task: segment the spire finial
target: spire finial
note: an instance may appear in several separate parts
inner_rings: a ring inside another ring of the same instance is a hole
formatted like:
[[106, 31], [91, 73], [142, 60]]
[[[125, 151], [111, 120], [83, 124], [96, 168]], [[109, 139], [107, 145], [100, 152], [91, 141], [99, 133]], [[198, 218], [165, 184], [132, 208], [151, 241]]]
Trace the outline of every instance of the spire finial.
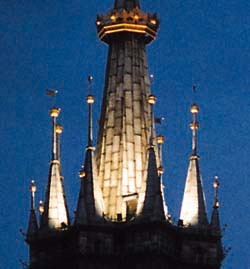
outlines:
[[151, 124], [150, 129], [151, 127], [150, 134], [150, 146], [153, 146], [153, 133], [154, 123], [153, 108], [153, 104], [154, 106], [156, 102], [156, 98], [155, 96], [151, 94], [151, 95], [148, 96], [148, 102], [150, 105], [151, 120]]
[[50, 115], [52, 119], [53, 136], [52, 139], [52, 160], [56, 160], [58, 159], [57, 152], [57, 139], [56, 134], [57, 136], [56, 127], [56, 118], [59, 116], [60, 112], [60, 108], [53, 107], [50, 111]]
[[38, 226], [36, 217], [35, 208], [35, 197], [36, 187], [34, 179], [32, 179], [31, 182], [30, 186], [31, 200], [31, 207], [29, 221], [27, 233], [27, 237], [34, 235], [38, 230]]
[[162, 147], [164, 143], [165, 138], [164, 137], [163, 135], [158, 135], [157, 138], [157, 143], [159, 146], [159, 152], [160, 166], [158, 168], [158, 174], [161, 175], [165, 172], [164, 171], [162, 163]]
[[[93, 95], [89, 94], [86, 98], [86, 101], [89, 106], [89, 117], [88, 122], [89, 120], [88, 133], [88, 147], [92, 147], [93, 141], [93, 131], [92, 114], [92, 106], [95, 101], [95, 99]], [[89, 88], [89, 92], [91, 92], [91, 85], [94, 78], [92, 76], [88, 76]]]
[[197, 120], [197, 115], [199, 111], [199, 109], [198, 105], [194, 104], [192, 104], [190, 110], [192, 114], [192, 122], [190, 124], [190, 128], [192, 131], [192, 156], [196, 156], [197, 158], [197, 131], [199, 127], [199, 124]]
[[30, 189], [31, 197], [31, 210], [35, 210], [35, 195], [36, 189], [35, 180], [33, 179], [31, 179]]
[[63, 126], [60, 124], [56, 124], [55, 130], [57, 138], [56, 144], [57, 146], [57, 158], [59, 162], [61, 161], [61, 157], [60, 142], [60, 137], [63, 131]]
[[42, 200], [40, 200], [39, 203], [39, 209], [38, 207], [40, 215], [41, 216], [42, 216], [44, 212], [44, 204]]
[[219, 178], [220, 177], [216, 176], [215, 175], [213, 184], [214, 190], [214, 203], [213, 208], [219, 208], [220, 204], [219, 200], [218, 199], [218, 189], [220, 185]]

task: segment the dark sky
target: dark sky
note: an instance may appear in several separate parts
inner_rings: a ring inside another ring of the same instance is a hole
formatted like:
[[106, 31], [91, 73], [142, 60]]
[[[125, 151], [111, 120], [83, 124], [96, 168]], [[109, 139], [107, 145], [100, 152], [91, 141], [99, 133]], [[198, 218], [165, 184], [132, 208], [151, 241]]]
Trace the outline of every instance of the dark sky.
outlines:
[[[156, 115], [166, 117], [160, 131], [167, 137], [164, 147], [164, 179], [167, 203], [173, 219], [178, 220], [191, 146], [191, 136], [189, 128], [190, 117], [189, 108], [194, 99], [200, 106], [199, 152], [208, 212], [210, 217], [213, 197], [212, 183], [214, 175], [220, 175], [221, 223], [229, 225], [224, 234], [223, 242], [226, 248], [233, 247], [223, 265], [224, 269], [246, 268], [250, 263], [249, 249], [250, 228], [249, 224], [250, 216], [249, 204], [250, 188], [249, 184], [250, 174], [249, 158], [250, 154], [250, 50], [250, 2], [246, 0], [202, 0], [177, 0], [157, 1], [143, 0], [143, 10], [157, 11], [161, 20], [160, 30], [157, 40], [148, 47], [149, 71], [156, 76], [152, 91], [157, 95]], [[35, 178], [38, 189], [36, 194], [37, 202], [43, 198], [48, 173], [51, 145], [51, 124], [48, 112], [54, 101], [45, 95], [46, 88], [55, 88], [59, 90], [55, 103], [62, 108], [60, 120], [64, 127], [62, 142], [62, 167], [68, 204], [71, 217], [76, 206], [79, 186], [78, 172], [82, 163], [86, 138], [87, 125], [85, 97], [88, 92], [86, 78], [91, 73], [94, 77], [93, 92], [96, 97], [94, 108], [96, 123], [99, 116], [103, 85], [107, 48], [105, 44], [98, 41], [95, 28], [95, 13], [105, 13], [114, 3], [110, 0], [102, 1], [68, 0], [56, 1], [0, 0], [0, 113], [1, 117], [0, 130], [0, 169], [1, 173], [0, 194], [1, 209], [0, 214], [0, 269], [13, 269], [22, 268], [18, 261], [19, 257], [28, 262], [27, 248], [19, 232], [19, 228], [26, 230], [30, 205], [28, 189], [31, 177]], [[193, 98], [192, 89], [193, 82], [198, 86], [197, 94]]]

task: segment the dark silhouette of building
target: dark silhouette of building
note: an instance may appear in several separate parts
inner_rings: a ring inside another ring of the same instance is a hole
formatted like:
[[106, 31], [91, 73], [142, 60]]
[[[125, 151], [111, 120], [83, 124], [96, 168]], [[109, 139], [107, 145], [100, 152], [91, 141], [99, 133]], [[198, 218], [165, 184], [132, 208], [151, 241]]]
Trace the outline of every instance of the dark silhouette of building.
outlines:
[[[150, 268], [167, 269], [219, 269], [224, 256], [221, 240], [218, 193], [219, 183], [217, 177], [214, 183], [215, 193], [213, 211], [209, 222], [206, 211], [197, 150], [197, 132], [199, 125], [197, 119], [199, 108], [196, 104], [191, 105], [192, 120], [190, 127], [192, 131], [192, 148], [180, 216], [178, 224], [172, 223], [165, 201], [162, 182], [163, 170], [161, 151], [165, 138], [161, 135], [156, 136], [153, 108], [157, 99], [150, 91], [150, 82], [145, 47], [156, 38], [159, 22], [156, 14], [143, 13], [138, 0], [116, 0], [113, 9], [107, 14], [97, 16], [96, 25], [99, 38], [109, 45], [105, 83], [96, 152], [93, 144], [92, 125], [92, 107], [95, 97], [89, 94], [86, 99], [89, 107], [88, 126], [88, 143], [86, 148], [84, 165], [79, 173], [81, 183], [74, 221], [70, 223], [61, 172], [60, 151], [60, 135], [63, 129], [56, 121], [61, 109], [53, 107], [50, 112], [53, 124], [52, 141], [52, 155], [44, 204], [39, 204], [40, 218], [39, 225], [36, 216], [34, 198], [36, 188], [33, 180], [30, 188], [31, 194], [31, 210], [26, 240], [30, 248], [30, 269], [72, 269], [127, 268], [146, 269]], [[89, 77], [90, 84], [93, 78]]]

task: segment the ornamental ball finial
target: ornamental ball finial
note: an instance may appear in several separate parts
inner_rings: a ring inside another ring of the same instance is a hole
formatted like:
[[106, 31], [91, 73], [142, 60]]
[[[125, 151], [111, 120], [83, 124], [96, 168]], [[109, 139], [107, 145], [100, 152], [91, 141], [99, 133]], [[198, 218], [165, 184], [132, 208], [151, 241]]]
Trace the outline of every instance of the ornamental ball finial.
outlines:
[[63, 131], [63, 126], [59, 124], [57, 124], [56, 127], [56, 132], [57, 134], [61, 134]]
[[216, 208], [219, 208], [220, 206], [220, 202], [218, 201], [217, 200], [215, 204]]
[[193, 114], [197, 114], [199, 111], [199, 109], [198, 105], [194, 104], [192, 106], [191, 104], [190, 112]]
[[79, 176], [80, 178], [84, 178], [86, 175], [85, 171], [83, 170], [85, 169], [81, 169], [79, 172]]
[[59, 116], [61, 110], [62, 109], [58, 108], [55, 107], [50, 110], [50, 115], [51, 117], [55, 117], [55, 118]]
[[216, 188], [218, 188], [220, 185], [219, 180], [218, 182], [218, 178], [220, 177], [216, 176], [213, 178], [215, 179], [213, 183], [213, 187]]
[[30, 191], [31, 193], [35, 193], [37, 189], [36, 190], [35, 180], [33, 179], [31, 180]]
[[158, 135], [157, 138], [157, 143], [160, 144], [164, 144], [165, 139], [163, 135]]
[[86, 102], [89, 104], [93, 104], [95, 100], [93, 95], [88, 95], [86, 98]]
[[197, 122], [191, 122], [190, 125], [190, 129], [193, 130], [198, 130], [199, 128], [199, 123]]
[[164, 168], [162, 166], [158, 167], [157, 171], [158, 169], [158, 174], [161, 175], [164, 173]]
[[44, 212], [44, 205], [42, 200], [40, 200], [39, 203], [39, 209], [38, 207], [40, 215], [42, 215]]
[[148, 103], [151, 105], [154, 105], [156, 103], [156, 99], [157, 99], [154, 95], [150, 94], [152, 95], [149, 95], [148, 99]]

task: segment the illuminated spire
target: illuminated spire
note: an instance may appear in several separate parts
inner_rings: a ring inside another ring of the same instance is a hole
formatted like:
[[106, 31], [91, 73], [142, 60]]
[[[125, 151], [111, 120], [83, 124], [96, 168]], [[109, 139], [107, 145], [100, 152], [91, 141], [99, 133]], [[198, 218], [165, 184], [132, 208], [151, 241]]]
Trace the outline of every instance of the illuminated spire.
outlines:
[[52, 159], [50, 164], [50, 168], [49, 172], [48, 181], [44, 206], [44, 212], [42, 216], [42, 226], [53, 229], [58, 229], [69, 225], [69, 217], [68, 212], [64, 190], [61, 173], [60, 152], [60, 148], [59, 139], [62, 132], [62, 127], [56, 124], [56, 120], [60, 113], [60, 109], [55, 107], [50, 110], [50, 115], [52, 119], [53, 126], [52, 143]]
[[98, 35], [101, 40], [109, 45], [105, 83], [99, 127], [96, 156], [98, 175], [98, 181], [102, 190], [105, 207], [105, 216], [109, 219], [116, 221], [132, 219], [136, 216], [137, 208], [141, 211], [144, 201], [146, 185], [147, 171], [147, 150], [150, 134], [150, 106], [147, 99], [150, 94], [150, 84], [148, 70], [146, 51], [146, 45], [153, 41], [156, 37], [159, 25], [159, 21], [156, 14], [144, 13], [139, 9], [139, 1], [127, 0], [117, 0], [114, 5], [115, 8], [106, 14], [101, 14], [97, 16], [96, 24]]
[[140, 8], [140, 5], [139, 0], [115, 0], [114, 9], [120, 10], [123, 9], [127, 9], [125, 10], [129, 11], [135, 8]]
[[148, 103], [150, 104], [151, 108], [151, 123], [150, 140], [150, 144], [148, 148], [147, 168], [147, 172], [146, 189], [144, 202], [142, 212], [138, 212], [139, 218], [143, 221], [162, 221], [166, 220], [166, 214], [164, 205], [164, 201], [161, 182], [161, 173], [160, 176], [158, 171], [155, 151], [155, 147], [153, 142], [154, 140], [154, 127], [153, 106], [156, 102], [156, 98], [154, 95], [150, 95], [148, 99]]
[[81, 224], [101, 222], [104, 220], [103, 217], [104, 210], [102, 194], [97, 181], [97, 171], [94, 154], [93, 140], [92, 121], [92, 106], [94, 102], [94, 96], [88, 95], [86, 99], [89, 107], [88, 128], [88, 146], [86, 147], [86, 151], [84, 167], [81, 170], [79, 174], [81, 181], [80, 191], [78, 201], [75, 219], [75, 224]]
[[199, 111], [199, 107], [195, 104], [193, 104], [190, 110], [192, 114], [192, 121], [190, 125], [190, 129], [192, 130], [192, 153], [190, 159], [183, 198], [181, 210], [180, 219], [184, 226], [197, 226], [201, 227], [202, 226], [207, 225], [208, 221], [207, 220], [207, 216], [205, 204], [205, 200], [203, 191], [202, 182], [199, 166], [199, 157], [197, 154], [197, 132], [199, 125], [197, 121], [197, 115]]
[[35, 195], [36, 189], [35, 182], [32, 178], [30, 187], [31, 199], [31, 205], [29, 221], [27, 233], [27, 237], [34, 235], [38, 230], [38, 225], [35, 210]]
[[219, 211], [220, 203], [218, 197], [218, 189], [220, 185], [220, 184], [218, 180], [218, 176], [215, 176], [214, 179], [215, 179], [213, 184], [214, 190], [214, 202], [212, 214], [211, 219], [210, 226], [213, 232], [220, 234], [221, 233], [220, 220], [219, 215]]

